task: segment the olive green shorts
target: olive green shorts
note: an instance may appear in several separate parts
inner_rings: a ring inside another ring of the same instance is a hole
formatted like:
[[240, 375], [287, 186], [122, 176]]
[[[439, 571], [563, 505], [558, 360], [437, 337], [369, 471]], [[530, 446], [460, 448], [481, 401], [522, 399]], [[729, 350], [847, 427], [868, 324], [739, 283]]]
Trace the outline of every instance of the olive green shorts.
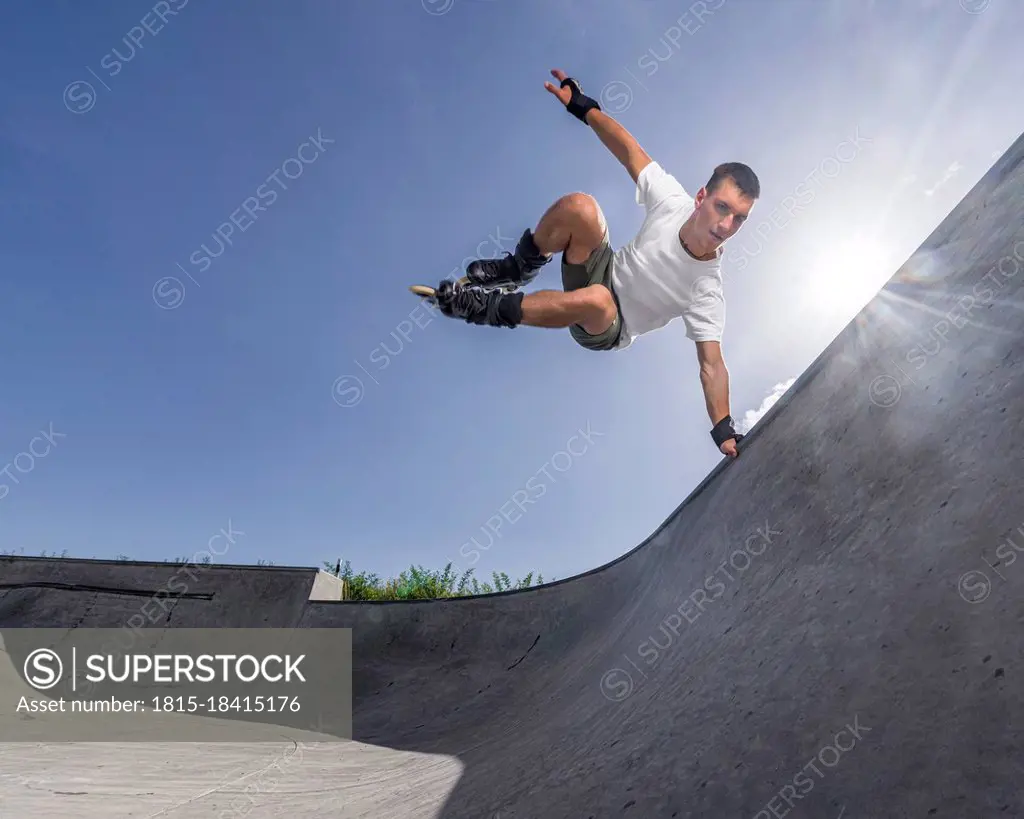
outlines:
[[[592, 252], [584, 263], [572, 264], [565, 262], [564, 253], [561, 268], [562, 273], [563, 291], [568, 292], [596, 284], [602, 284], [611, 292], [618, 308], [619, 302], [614, 290], [611, 279], [614, 252], [609, 244], [609, 235], [606, 229], [602, 244]], [[619, 340], [622, 329], [621, 311], [617, 309], [616, 316], [612, 324], [607, 330], [597, 335], [588, 334], [579, 324], [569, 327], [572, 336], [578, 344], [586, 349], [601, 351], [613, 349]]]

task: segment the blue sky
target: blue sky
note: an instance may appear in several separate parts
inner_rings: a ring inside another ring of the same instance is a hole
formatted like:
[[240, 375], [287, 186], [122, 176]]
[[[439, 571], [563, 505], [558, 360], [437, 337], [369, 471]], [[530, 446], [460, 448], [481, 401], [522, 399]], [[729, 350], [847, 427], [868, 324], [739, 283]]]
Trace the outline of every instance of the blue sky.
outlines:
[[[762, 200], [726, 252], [726, 359], [731, 371], [733, 416], [751, 422], [813, 360], [1021, 132], [1019, 42], [1024, 9], [1012, 0], [922, 0], [880, 3], [708, 0], [703, 4], [641, 0], [627, 4], [570, 0], [416, 0], [358, 3], [253, 0], [245, 4], [108, 2], [16, 4], [3, 13], [0, 105], [0, 379], [5, 386], [0, 429], [0, 550], [153, 560], [194, 555], [231, 522], [233, 546], [216, 540], [217, 561], [317, 566], [343, 556], [357, 568], [392, 576], [410, 564], [565, 577], [613, 560], [648, 535], [721, 459], [710, 440], [693, 347], [678, 321], [615, 355], [576, 348], [566, 330], [476, 328], [431, 314], [405, 288], [446, 277], [479, 251], [504, 252], [560, 194], [582, 189], [600, 200], [616, 247], [627, 242], [643, 220], [628, 176], [590, 130], [569, 116], [542, 87], [555, 66], [575, 76], [693, 193], [719, 161], [744, 160], [761, 176]], [[560, 287], [557, 261], [546, 268], [535, 287]]]

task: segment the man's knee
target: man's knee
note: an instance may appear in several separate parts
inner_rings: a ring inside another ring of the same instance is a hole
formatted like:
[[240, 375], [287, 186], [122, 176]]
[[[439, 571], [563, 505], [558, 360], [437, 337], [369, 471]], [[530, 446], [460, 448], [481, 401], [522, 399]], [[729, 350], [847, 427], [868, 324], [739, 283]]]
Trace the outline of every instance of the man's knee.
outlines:
[[574, 215], [579, 222], [595, 230], [599, 235], [604, 233], [606, 228], [606, 221], [602, 210], [596, 199], [592, 195], [581, 192], [573, 192], [562, 197], [561, 203], [566, 210]]
[[585, 297], [587, 309], [587, 318], [582, 324], [584, 330], [591, 335], [599, 335], [610, 328], [618, 315], [618, 309], [614, 297], [608, 288], [602, 284], [594, 284], [584, 288], [581, 292]]
[[565, 207], [573, 209], [582, 214], [595, 214], [601, 210], [596, 199], [590, 194], [578, 191], [566, 194], [562, 197], [562, 202]]
[[584, 264], [594, 250], [601, 246], [607, 235], [607, 224], [603, 213], [595, 198], [586, 193], [571, 193], [562, 198], [566, 226], [569, 232], [569, 242], [563, 251], [563, 260], [569, 264]]

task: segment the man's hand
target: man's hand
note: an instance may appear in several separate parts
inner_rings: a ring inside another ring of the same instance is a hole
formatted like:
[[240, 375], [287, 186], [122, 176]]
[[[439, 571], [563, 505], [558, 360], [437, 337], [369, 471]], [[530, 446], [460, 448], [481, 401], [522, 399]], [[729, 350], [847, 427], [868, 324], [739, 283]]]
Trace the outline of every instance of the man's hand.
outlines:
[[567, 112], [575, 117], [585, 124], [589, 124], [587, 115], [592, 111], [600, 111], [600, 106], [598, 102], [584, 93], [580, 84], [576, 79], [569, 77], [559, 69], [552, 69], [551, 74], [560, 81], [560, 85], [557, 89], [551, 82], [545, 82], [545, 88], [559, 99], [566, 108]]
[[[544, 87], [551, 93], [557, 97], [564, 106], [568, 106], [572, 96], [572, 89], [568, 86], [564, 87], [556, 86], [550, 82], [545, 82]], [[550, 72], [560, 83], [569, 77], [561, 69], [554, 69]]]
[[737, 445], [744, 436], [743, 434], [736, 432], [731, 416], [726, 415], [717, 422], [711, 431], [711, 437], [722, 453], [734, 459], [738, 456], [738, 452]]
[[723, 443], [720, 447], [720, 451], [724, 454], [732, 458], [738, 458], [737, 443], [737, 438], [730, 438]]

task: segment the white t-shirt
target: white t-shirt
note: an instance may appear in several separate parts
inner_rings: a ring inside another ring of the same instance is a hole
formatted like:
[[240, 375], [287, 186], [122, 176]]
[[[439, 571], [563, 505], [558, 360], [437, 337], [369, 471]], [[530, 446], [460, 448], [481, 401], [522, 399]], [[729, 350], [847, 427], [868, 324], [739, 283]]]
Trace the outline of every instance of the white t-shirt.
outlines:
[[669, 174], [656, 162], [652, 161], [639, 173], [635, 200], [646, 208], [646, 217], [639, 231], [631, 242], [614, 253], [611, 280], [619, 301], [623, 330], [616, 349], [625, 349], [639, 336], [662, 327], [678, 316], [683, 319], [687, 337], [695, 341], [721, 341], [724, 332], [725, 308], [721, 271], [721, 253], [712, 261], [697, 261], [684, 249], [678, 235], [680, 228], [695, 209], [693, 199], [673, 176]]

